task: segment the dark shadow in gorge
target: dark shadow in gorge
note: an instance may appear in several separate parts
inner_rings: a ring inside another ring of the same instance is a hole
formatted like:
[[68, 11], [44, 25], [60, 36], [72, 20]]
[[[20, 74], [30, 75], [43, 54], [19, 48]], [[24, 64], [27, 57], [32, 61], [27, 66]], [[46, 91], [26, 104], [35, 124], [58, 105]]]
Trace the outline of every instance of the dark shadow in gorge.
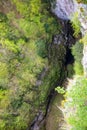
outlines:
[[74, 62], [74, 55], [73, 57], [71, 48], [67, 48], [66, 57], [65, 56], [66, 61], [65, 62], [65, 66], [67, 66], [69, 64], [73, 64]]
[[[71, 71], [69, 70], [68, 70], [67, 66], [70, 65], [72, 65], [74, 62], [74, 58], [71, 51], [71, 47], [75, 44], [76, 40], [74, 36], [73, 35], [74, 32], [71, 25], [70, 21], [63, 21], [62, 19], [61, 24], [62, 28], [61, 32], [62, 33], [57, 36], [58, 35], [54, 35], [52, 40], [56, 40], [51, 42], [53, 43], [51, 43], [49, 49], [48, 47], [49, 52], [48, 56], [50, 61], [50, 65], [52, 63], [55, 69], [55, 66], [57, 69], [57, 66], [55, 65], [58, 60], [57, 58], [59, 58], [59, 60], [62, 60], [62, 66], [60, 74], [60, 79], [55, 82], [54, 82], [53, 86], [50, 87], [52, 87], [49, 91], [48, 96], [47, 94], [46, 104], [43, 105], [46, 105], [46, 111], [45, 115], [40, 115], [42, 114], [41, 112], [37, 114], [34, 120], [31, 125], [31, 130], [40, 130], [42, 125], [45, 127], [45, 120], [47, 116], [47, 115], [49, 112], [49, 107], [50, 109], [52, 99], [54, 98], [56, 94], [55, 89], [55, 87], [60, 86], [62, 86], [63, 83], [66, 79], [69, 73], [72, 73], [68, 71]], [[57, 51], [64, 51], [60, 49], [59, 50], [59, 46], [62, 46], [66, 49], [66, 53], [64, 61], [63, 59], [60, 59], [61, 53], [59, 57], [58, 56], [60, 52]], [[43, 129], [45, 130], [45, 128]], [[58, 66], [58, 63], [57, 64]], [[73, 70], [73, 67], [72, 68]]]
[[[72, 67], [72, 69], [73, 69], [74, 57], [72, 54], [72, 52], [71, 47], [75, 44], [76, 40], [76, 38], [72, 35], [74, 34], [74, 30], [72, 28], [70, 21], [63, 21], [60, 23], [64, 26], [62, 26], [63, 28], [62, 29], [63, 39], [65, 39], [64, 45], [66, 49], [65, 62], [64, 64], [63, 62], [63, 70], [61, 70], [61, 74], [60, 78], [62, 75], [62, 71], [64, 71], [65, 75], [62, 80], [62, 77], [59, 82], [58, 80], [54, 86], [54, 89], [50, 91], [50, 94], [48, 96], [48, 100], [47, 98], [48, 104], [47, 102], [46, 114], [45, 116], [46, 118], [49, 112], [50, 107], [52, 103], [52, 101], [54, 98], [56, 94], [55, 89], [55, 87], [60, 86], [62, 86], [63, 82], [64, 83], [70, 72], [68, 72], [72, 70], [70, 70], [66, 69], [69, 68], [66, 66], [71, 65]], [[60, 40], [58, 38], [58, 40], [54, 40], [56, 41]], [[73, 76], [73, 74], [74, 73], [70, 74]], [[57, 42], [53, 42], [56, 43], [57, 45]], [[59, 38], [57, 35], [56, 38], [58, 37]], [[73, 70], [71, 71], [74, 72]], [[54, 38], [55, 39], [55, 35]]]

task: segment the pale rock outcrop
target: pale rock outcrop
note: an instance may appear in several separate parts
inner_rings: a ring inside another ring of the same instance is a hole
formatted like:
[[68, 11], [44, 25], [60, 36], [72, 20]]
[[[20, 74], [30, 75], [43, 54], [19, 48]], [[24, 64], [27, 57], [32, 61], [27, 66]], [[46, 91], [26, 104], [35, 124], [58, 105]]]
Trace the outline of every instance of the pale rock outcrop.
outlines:
[[56, 16], [61, 19], [65, 20], [69, 20], [72, 15], [77, 11], [78, 5], [76, 1], [72, 0], [56, 0], [55, 6], [52, 7], [53, 14], [54, 12]]
[[[69, 21], [67, 20], [71, 20], [74, 15], [75, 12], [78, 12], [78, 19], [80, 22], [81, 27], [79, 28], [81, 28], [81, 32], [83, 36], [87, 33], [87, 5], [85, 4], [81, 4], [81, 3], [79, 4], [75, 1], [77, 0], [56, 0], [54, 5], [53, 3], [52, 6], [52, 12], [60, 19]], [[83, 52], [83, 57], [82, 62], [84, 71], [84, 75], [87, 76], [87, 45], [84, 45]]]

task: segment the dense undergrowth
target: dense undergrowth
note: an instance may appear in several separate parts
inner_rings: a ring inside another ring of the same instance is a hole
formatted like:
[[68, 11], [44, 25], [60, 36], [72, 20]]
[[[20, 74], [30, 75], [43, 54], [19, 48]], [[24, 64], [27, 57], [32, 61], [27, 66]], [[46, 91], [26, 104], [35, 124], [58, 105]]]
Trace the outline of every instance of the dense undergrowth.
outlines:
[[64, 110], [65, 119], [67, 123], [67, 129], [66, 126], [62, 126], [66, 128], [64, 129], [77, 130], [86, 130], [87, 128], [87, 115], [86, 117], [87, 113], [87, 100], [86, 102], [87, 94], [87, 78], [84, 76], [82, 63], [83, 53], [83, 48], [82, 39], [81, 42], [76, 42], [76, 43], [72, 48], [72, 53], [74, 57], [75, 60], [74, 65], [74, 70], [75, 74], [72, 77], [68, 82], [69, 82], [66, 90], [63, 88], [58, 87], [57, 89], [56, 89], [59, 93], [64, 94], [65, 99], [62, 103]]
[[45, 84], [40, 87], [40, 89], [37, 88], [36, 83], [38, 76], [42, 71], [44, 67], [46, 67], [48, 63], [47, 55], [47, 43], [51, 43], [52, 35], [59, 32], [59, 28], [60, 28], [57, 22], [53, 16], [50, 13], [49, 7], [51, 6], [49, 4], [46, 0], [46, 2], [38, 0], [25, 1], [21, 0], [7, 0], [9, 1], [3, 0], [5, 1], [0, 1], [0, 7], [2, 7], [0, 10], [0, 130], [25, 130], [31, 122], [38, 110], [41, 104], [45, 101], [46, 97], [45, 96], [49, 88], [52, 81], [47, 85], [48, 81], [53, 79], [53, 75], [54, 75], [58, 72], [51, 70], [54, 72], [48, 72], [50, 73], [48, 77], [45, 82]]
[[[53, 87], [57, 85], [65, 78], [66, 68], [68, 72], [68, 77], [70, 77], [74, 66], [75, 75], [80, 78], [76, 78], [76, 84], [72, 85], [71, 89], [67, 95], [68, 98], [72, 98], [72, 102], [68, 102], [67, 106], [71, 109], [71, 107], [76, 110], [70, 112], [71, 116], [67, 119], [71, 126], [73, 126], [73, 130], [86, 130], [87, 126], [86, 121], [87, 123], [87, 100], [86, 102], [87, 95], [86, 91], [87, 89], [86, 85], [87, 83], [87, 79], [83, 75], [82, 59], [83, 55], [83, 47], [82, 43], [78, 42], [73, 46], [72, 50], [72, 54], [74, 57], [75, 62], [74, 65], [69, 64], [65, 69], [64, 67], [66, 51], [65, 47], [61, 44], [57, 46], [53, 45], [52, 47], [52, 36], [59, 33], [60, 27], [57, 21], [50, 12], [50, 7], [49, 0], [24, 0], [1, 0], [0, 3], [0, 130], [25, 130], [28, 126], [30, 127], [32, 121], [40, 108], [45, 113], [44, 105], [51, 90], [55, 88]], [[80, 33], [80, 24], [78, 20], [78, 14], [75, 14], [75, 16], [72, 20], [73, 23], [72, 26], [75, 30], [74, 34], [77, 38], [78, 33]], [[36, 84], [38, 80], [39, 75], [43, 72], [44, 68], [48, 68], [46, 75], [42, 80], [42, 84], [40, 86]], [[86, 36], [81, 41], [86, 42]], [[80, 0], [77, 2], [86, 2], [86, 0], [82, 1]], [[63, 90], [60, 87], [59, 90]]]
[[[69, 114], [68, 112], [68, 118], [67, 116], [68, 120], [67, 118], [69, 124], [73, 127], [72, 128], [71, 130], [86, 130], [87, 128], [87, 122], [86, 124], [87, 120], [87, 115], [86, 117], [87, 113], [87, 103], [86, 99], [87, 95], [87, 79], [84, 77], [77, 77], [76, 75], [76, 79], [75, 77], [73, 82], [72, 81], [70, 86], [69, 87], [71, 86], [71, 89], [70, 87], [67, 93], [68, 100], [66, 104], [68, 108], [68, 110], [70, 110]], [[73, 83], [74, 82], [75, 80], [75, 83]], [[71, 99], [73, 100], [70, 100]]]

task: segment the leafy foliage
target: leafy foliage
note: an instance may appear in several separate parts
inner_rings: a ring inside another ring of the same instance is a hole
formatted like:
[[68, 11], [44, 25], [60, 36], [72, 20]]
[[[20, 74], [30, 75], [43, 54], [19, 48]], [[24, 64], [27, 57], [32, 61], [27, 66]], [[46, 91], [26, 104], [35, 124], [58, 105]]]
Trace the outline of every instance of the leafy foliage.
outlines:
[[62, 94], [66, 93], [65, 92], [64, 88], [59, 86], [55, 89], [58, 93]]
[[82, 44], [79, 42], [77, 42], [72, 48], [72, 53], [74, 57], [75, 61], [74, 66], [75, 73], [80, 75], [83, 74], [83, 69], [82, 65], [81, 61], [82, 63], [83, 51], [83, 44]]
[[78, 18], [78, 12], [77, 12], [75, 13], [74, 14], [74, 15], [71, 20], [73, 29], [74, 29], [74, 36], [76, 36], [77, 37], [80, 32], [80, 22]]
[[[87, 128], [87, 122], [86, 124], [87, 120], [87, 103], [86, 99], [87, 95], [87, 79], [85, 78], [84, 78], [80, 77], [82, 78], [78, 78], [77, 77], [76, 82], [72, 87], [70, 90], [69, 89], [67, 94], [68, 96], [68, 100], [67, 105], [70, 111], [69, 114], [68, 121], [71, 125], [73, 127], [72, 130], [82, 130], [80, 129], [86, 130]], [[69, 100], [70, 99], [72, 100]]]
[[[52, 35], [56, 33], [59, 33], [59, 26], [55, 19], [53, 17], [48, 10], [49, 3], [39, 0], [25, 0], [27, 1], [21, 0], [9, 0], [7, 1], [3, 0], [5, 1], [0, 1], [0, 5], [4, 8], [5, 12], [0, 13], [0, 130], [25, 130], [30, 124], [34, 117], [37, 113], [41, 103], [45, 101], [45, 96], [47, 93], [51, 83], [45, 87], [43, 88], [44, 85], [40, 86], [41, 87], [35, 85], [38, 80], [39, 75], [40, 75], [47, 64], [47, 45], [46, 43], [51, 41], [52, 39]], [[58, 72], [51, 70], [53, 71], [49, 73], [48, 80], [52, 79], [54, 75], [58, 74], [59, 70]], [[45, 85], [47, 84], [47, 80], [46, 79]], [[3, 7], [3, 3], [5, 4]]]
[[86, 44], [87, 44], [87, 32], [84, 37], [80, 40], [81, 43]]
[[[45, 96], [46, 92], [45, 91], [42, 98], [43, 88], [39, 89], [36, 85], [36, 81], [38, 80], [38, 76], [42, 71], [47, 64], [47, 52], [46, 47], [47, 42], [50, 42], [53, 34], [58, 32], [59, 26], [55, 19], [51, 16], [47, 8], [49, 4], [44, 2], [42, 5], [41, 0], [30, 0], [32, 1], [26, 0], [27, 1], [21, 0], [9, 0], [4, 2], [7, 6], [8, 3], [9, 9], [6, 5], [7, 12], [0, 13], [0, 130], [25, 130], [30, 122], [31, 122], [37, 112], [41, 102], [45, 100]], [[37, 102], [38, 94], [39, 91], [40, 93], [39, 102]], [[5, 5], [3, 6], [3, 1], [0, 1], [0, 5], [4, 8]], [[48, 91], [48, 87], [47, 85], [46, 91]]]

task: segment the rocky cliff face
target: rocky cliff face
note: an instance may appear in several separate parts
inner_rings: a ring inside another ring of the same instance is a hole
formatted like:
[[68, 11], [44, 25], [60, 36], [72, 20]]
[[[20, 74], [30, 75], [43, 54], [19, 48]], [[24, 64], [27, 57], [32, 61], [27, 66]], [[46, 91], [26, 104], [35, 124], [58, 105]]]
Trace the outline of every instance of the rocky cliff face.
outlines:
[[[85, 4], [79, 3], [78, 4], [76, 0], [56, 0], [54, 8], [52, 5], [52, 12], [59, 18], [63, 20], [67, 20], [67, 21], [72, 19], [73, 15], [74, 17], [75, 12], [78, 12], [78, 19], [80, 22], [80, 26], [82, 35], [84, 36], [87, 32], [87, 16], [86, 18], [87, 14], [87, 5]], [[84, 70], [84, 75], [87, 75], [87, 45], [84, 45], [83, 52], [83, 57], [82, 62]]]
[[55, 5], [54, 7], [52, 3], [52, 12], [59, 18], [63, 20], [71, 20], [75, 12], [78, 12], [78, 18], [81, 24], [81, 30], [83, 34], [87, 31], [87, 20], [86, 15], [87, 17], [87, 5], [85, 4], [77, 3], [77, 1], [75, 0], [56, 0]]
[[78, 5], [76, 1], [72, 0], [56, 0], [55, 6], [53, 7], [52, 5], [52, 9], [53, 13], [55, 13], [56, 14], [58, 18], [65, 20], [69, 20], [74, 13], [75, 11], [76, 13]]
[[[74, 0], [56, 0], [55, 7], [53, 8], [52, 9], [53, 12], [56, 16], [64, 21], [64, 20], [67, 21], [72, 19], [76, 11], [77, 13], [78, 11], [78, 19], [80, 22], [80, 27], [82, 35], [83, 38], [87, 33], [87, 17], [86, 19], [87, 13], [87, 5], [83, 4], [79, 3], [81, 4], [78, 3]], [[84, 71], [84, 76], [82, 74], [83, 78], [85, 76], [87, 77], [87, 44], [84, 44], [83, 53], [82, 63]], [[70, 116], [69, 114], [75, 113], [75, 108], [71, 107], [73, 108], [67, 108], [67, 107], [66, 103], [63, 110], [62, 108], [63, 113], [65, 114], [64, 117], [65, 119], [69, 117]], [[73, 79], [69, 80], [68, 83], [67, 88], [67, 92], [69, 91], [73, 91], [68, 89], [71, 89], [74, 84], [75, 84], [78, 79], [75, 78], [77, 77], [73, 77]], [[71, 126], [69, 125], [64, 126], [67, 127], [64, 129], [69, 130], [71, 129]], [[65, 100], [70, 101], [73, 99], [70, 98]]]

